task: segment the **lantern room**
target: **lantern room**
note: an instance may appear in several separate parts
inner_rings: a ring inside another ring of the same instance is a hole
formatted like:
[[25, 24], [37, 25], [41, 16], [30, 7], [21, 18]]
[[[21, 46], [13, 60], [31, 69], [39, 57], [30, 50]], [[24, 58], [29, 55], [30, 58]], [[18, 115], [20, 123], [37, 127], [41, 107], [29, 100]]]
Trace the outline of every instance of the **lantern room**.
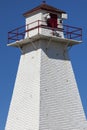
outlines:
[[60, 41], [64, 43], [68, 43], [69, 46], [77, 44], [82, 42], [82, 29], [80, 28], [67, 25], [64, 24], [64, 20], [68, 18], [67, 13], [64, 11], [56, 8], [52, 6], [48, 5], [44, 2], [42, 4], [24, 13], [23, 15], [25, 18], [25, 25], [17, 28], [9, 32], [8, 33], [8, 45], [10, 45], [18, 47], [20, 43], [21, 45], [23, 44], [31, 42], [30, 40], [34, 41], [32, 40], [36, 39], [35, 40], [39, 38], [48, 38], [49, 40], [49, 37], [53, 38], [55, 40]]
[[40, 34], [48, 36], [52, 36], [52, 35], [60, 37], [64, 38], [62, 37], [64, 37], [63, 32], [63, 19], [67, 19], [67, 15], [66, 12], [63, 11], [50, 6], [45, 3], [42, 3], [41, 5], [25, 13], [24, 12], [24, 16], [26, 19], [26, 30], [31, 30], [28, 32], [26, 32], [26, 36], [24, 37], [31, 37], [39, 33]]

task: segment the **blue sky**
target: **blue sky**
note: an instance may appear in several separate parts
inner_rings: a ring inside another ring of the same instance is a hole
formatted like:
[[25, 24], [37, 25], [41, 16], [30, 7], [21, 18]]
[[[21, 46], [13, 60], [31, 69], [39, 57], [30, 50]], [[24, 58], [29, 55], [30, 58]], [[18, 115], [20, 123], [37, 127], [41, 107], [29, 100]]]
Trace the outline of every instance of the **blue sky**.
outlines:
[[[23, 16], [22, 15], [23, 13], [40, 4], [41, 4], [42, 1], [40, 0], [36, 0], [32, 1], [28, 0], [7, 0], [9, 1], [4, 0], [0, 0], [0, 130], [4, 130], [5, 125], [7, 117], [9, 107], [13, 89], [17, 71], [20, 55], [21, 54], [19, 49], [12, 47], [7, 47], [7, 43], [8, 31], [25, 24], [25, 20]], [[70, 49], [69, 52], [73, 67], [77, 82], [82, 102], [86, 116], [87, 118], [87, 15], [86, 17], [87, 9], [87, 0], [75, 0], [77, 1], [71, 0], [46, 0], [48, 4], [63, 10], [67, 12], [68, 14], [68, 20], [65, 21], [65, 23], [73, 26], [81, 27], [83, 30], [83, 43], [75, 46]]]

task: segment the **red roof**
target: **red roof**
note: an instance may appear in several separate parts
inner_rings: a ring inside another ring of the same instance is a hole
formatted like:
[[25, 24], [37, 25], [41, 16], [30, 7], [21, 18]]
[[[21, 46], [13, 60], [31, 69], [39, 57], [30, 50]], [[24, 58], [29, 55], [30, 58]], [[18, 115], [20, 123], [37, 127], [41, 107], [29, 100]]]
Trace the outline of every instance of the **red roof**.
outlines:
[[27, 17], [28, 16], [32, 13], [39, 10], [44, 10], [55, 13], [67, 13], [65, 11], [58, 9], [52, 6], [45, 4], [47, 3], [42, 3], [42, 4], [24, 13], [23, 16]]

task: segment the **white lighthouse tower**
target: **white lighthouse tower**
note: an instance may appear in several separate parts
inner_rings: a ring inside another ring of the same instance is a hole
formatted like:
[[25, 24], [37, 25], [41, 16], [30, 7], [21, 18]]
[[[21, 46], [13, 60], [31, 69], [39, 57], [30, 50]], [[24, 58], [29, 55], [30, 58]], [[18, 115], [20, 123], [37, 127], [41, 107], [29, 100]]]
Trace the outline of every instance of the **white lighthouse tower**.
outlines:
[[82, 32], [81, 28], [73, 27], [68, 25], [64, 25], [63, 22], [64, 19], [67, 19], [67, 14], [66, 12], [48, 5], [46, 3], [42, 3], [41, 5], [23, 14], [26, 19], [26, 25], [13, 30], [8, 33], [8, 38], [9, 42], [8, 46], [11, 46], [20, 48], [22, 53], [20, 59], [18, 70], [15, 83], [13, 94], [10, 106], [6, 124], [5, 130], [87, 130], [87, 124], [85, 116], [77, 86], [72, 67], [71, 62], [68, 56], [68, 47], [81, 43]]

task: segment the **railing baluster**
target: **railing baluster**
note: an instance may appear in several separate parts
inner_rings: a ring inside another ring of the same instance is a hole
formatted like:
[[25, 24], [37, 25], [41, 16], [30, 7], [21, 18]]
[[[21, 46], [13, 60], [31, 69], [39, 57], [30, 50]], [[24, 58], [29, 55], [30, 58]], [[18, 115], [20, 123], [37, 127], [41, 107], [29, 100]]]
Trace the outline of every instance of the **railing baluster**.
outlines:
[[68, 26], [66, 26], [66, 27], [67, 39], [68, 37]]
[[38, 35], [39, 33], [39, 23], [40, 21], [38, 19]]
[[9, 31], [8, 33], [8, 45], [9, 43]]
[[18, 39], [18, 27], [17, 29], [17, 41]]
[[81, 42], [82, 40], [82, 28], [81, 30]]

